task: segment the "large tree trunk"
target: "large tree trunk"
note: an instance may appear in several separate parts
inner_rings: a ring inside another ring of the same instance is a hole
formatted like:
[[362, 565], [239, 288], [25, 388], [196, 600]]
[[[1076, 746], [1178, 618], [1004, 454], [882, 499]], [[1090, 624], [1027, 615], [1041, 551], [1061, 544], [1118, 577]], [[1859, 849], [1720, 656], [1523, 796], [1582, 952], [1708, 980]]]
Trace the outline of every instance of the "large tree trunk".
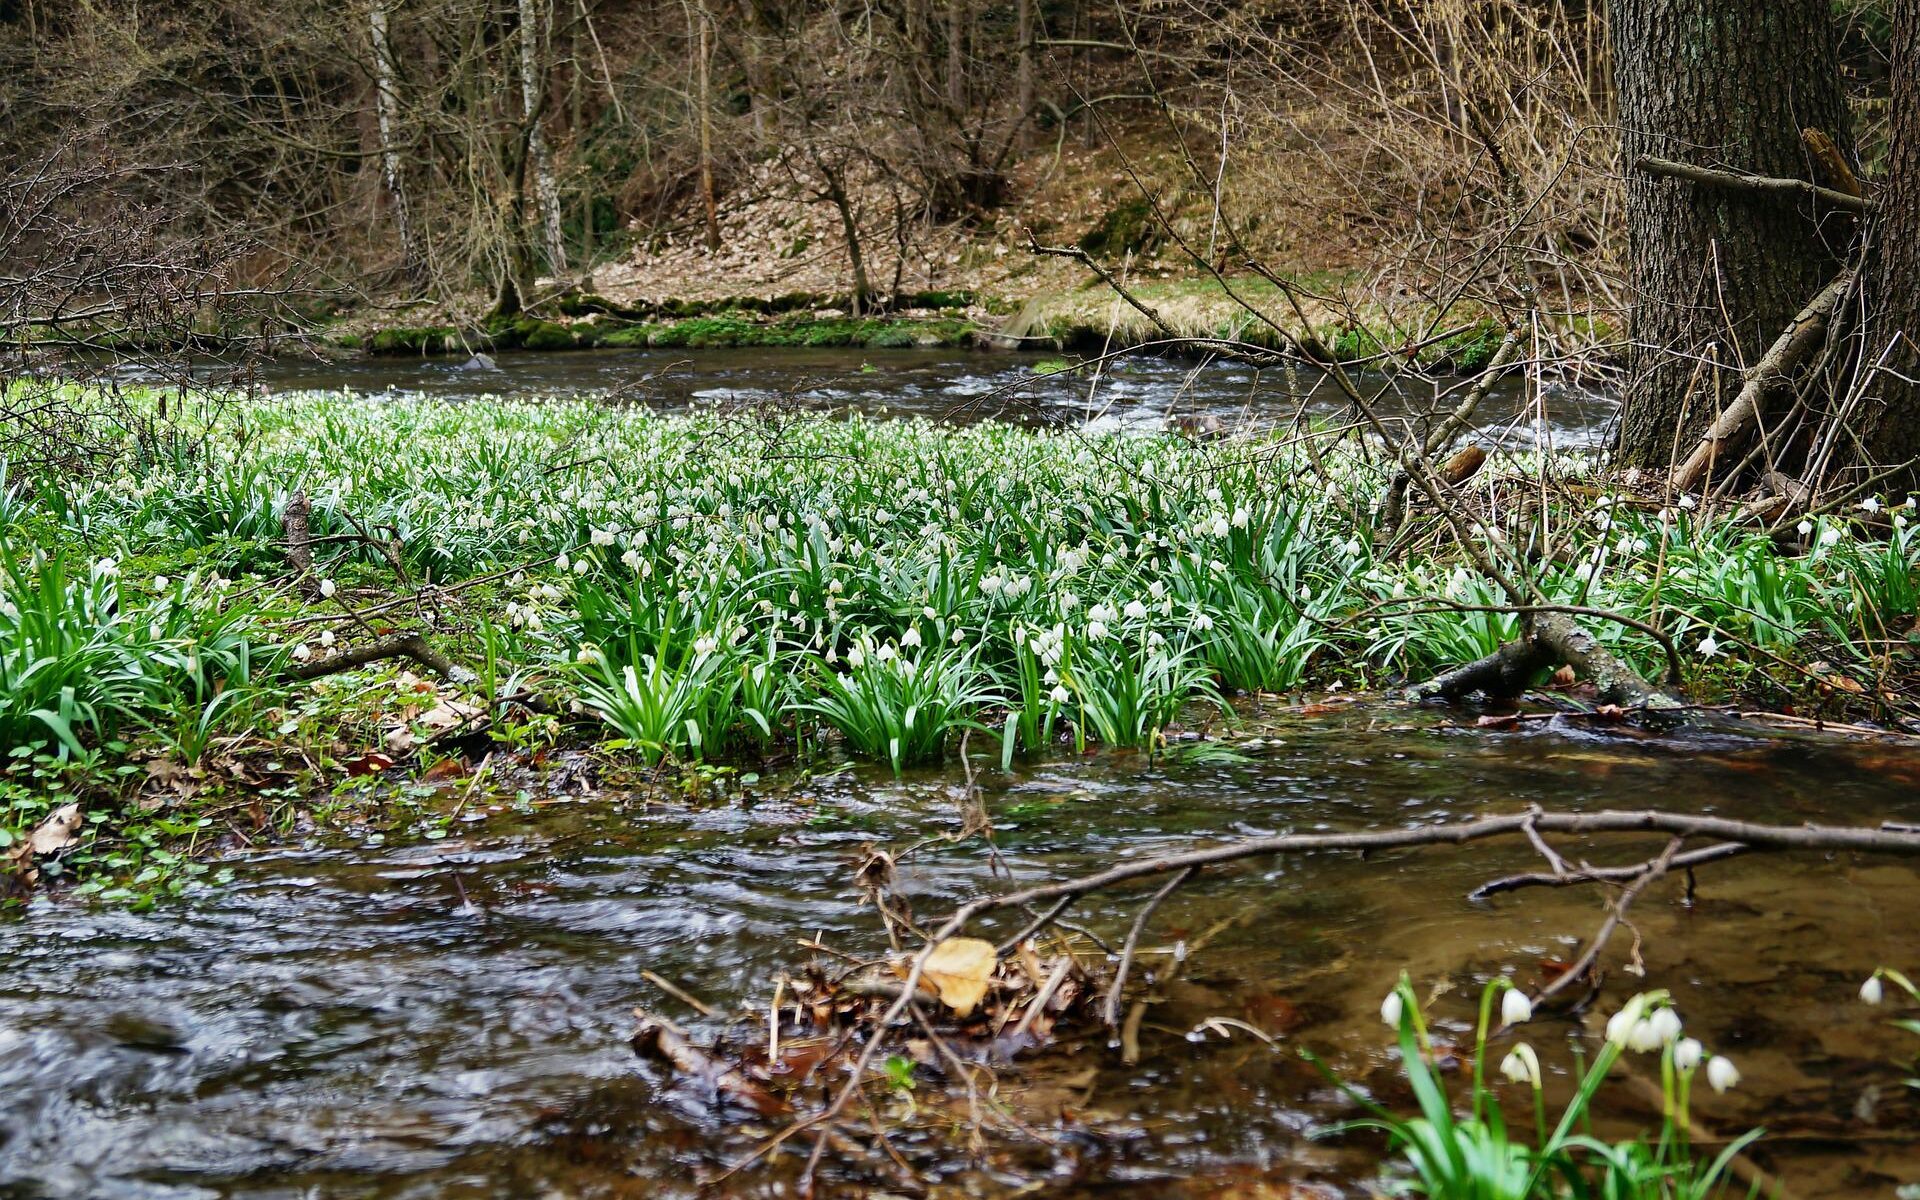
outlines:
[[[1875, 314], [1869, 352], [1874, 355], [1893, 347], [1873, 385], [1874, 410], [1868, 414], [1868, 450], [1876, 463], [1890, 466], [1920, 457], [1920, 385], [1911, 381], [1920, 380], [1920, 0], [1895, 0], [1893, 7], [1892, 97], [1889, 153], [1880, 193], [1881, 206], [1876, 226], [1872, 300]], [[1920, 490], [1920, 470], [1909, 469], [1902, 478], [1890, 480], [1888, 491]]]
[[1616, 0], [1610, 15], [1627, 190], [1626, 214], [1635, 299], [1627, 394], [1617, 449], [1623, 465], [1662, 468], [1687, 451], [1739, 386], [1740, 368], [1758, 358], [1808, 301], [1834, 276], [1852, 231], [1852, 217], [1816, 211], [1808, 201], [1706, 187], [1633, 169], [1642, 154], [1780, 177], [1809, 177], [1801, 130], [1823, 130], [1850, 152], [1844, 97], [1836, 62], [1829, 0]]

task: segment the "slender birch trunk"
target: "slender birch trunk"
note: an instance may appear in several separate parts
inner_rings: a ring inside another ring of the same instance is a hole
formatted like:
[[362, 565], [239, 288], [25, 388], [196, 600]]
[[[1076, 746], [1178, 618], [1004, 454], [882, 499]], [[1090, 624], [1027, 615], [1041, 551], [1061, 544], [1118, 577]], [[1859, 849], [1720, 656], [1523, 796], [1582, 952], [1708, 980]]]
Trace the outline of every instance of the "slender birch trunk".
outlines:
[[544, 82], [542, 43], [543, 24], [535, 0], [519, 0], [520, 32], [520, 65], [524, 121], [528, 121], [527, 145], [543, 227], [545, 249], [550, 269], [557, 273], [567, 269], [559, 194], [552, 163], [539, 118], [541, 94]]
[[401, 160], [395, 140], [398, 106], [395, 63], [391, 48], [386, 5], [377, 2], [369, 9], [369, 26], [374, 57], [376, 114], [383, 179], [402, 253], [403, 270], [407, 279], [417, 285], [425, 281], [425, 263], [413, 226], [401, 168]]
[[717, 251], [721, 244], [721, 234], [718, 220], [712, 154], [710, 71], [712, 29], [710, 15], [704, 2], [696, 6], [695, 15], [698, 25], [698, 86], [697, 90], [700, 169], [700, 184], [704, 209], [707, 249]]

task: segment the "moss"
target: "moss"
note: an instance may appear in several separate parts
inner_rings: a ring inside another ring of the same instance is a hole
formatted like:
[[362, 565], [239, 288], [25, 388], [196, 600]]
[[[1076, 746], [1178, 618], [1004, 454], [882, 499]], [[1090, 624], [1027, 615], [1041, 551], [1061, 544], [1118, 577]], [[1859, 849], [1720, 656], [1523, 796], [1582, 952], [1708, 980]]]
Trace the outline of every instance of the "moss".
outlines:
[[374, 355], [435, 355], [449, 353], [456, 349], [459, 338], [458, 331], [450, 326], [433, 326], [429, 327], [398, 327], [376, 331], [367, 341], [367, 350]]
[[521, 348], [537, 351], [576, 349], [580, 343], [570, 328], [557, 323], [529, 318], [523, 318], [514, 326]]
[[1143, 198], [1137, 198], [1110, 209], [1093, 229], [1087, 232], [1078, 242], [1079, 247], [1090, 254], [1115, 256], [1144, 253], [1158, 246], [1163, 238], [1163, 231], [1151, 205]]
[[976, 299], [974, 291], [964, 289], [930, 290], [905, 294], [900, 297], [901, 307], [925, 309], [964, 309], [974, 304]]
[[364, 342], [360, 336], [350, 333], [343, 333], [332, 338], [334, 345], [342, 349], [355, 350], [363, 348]]

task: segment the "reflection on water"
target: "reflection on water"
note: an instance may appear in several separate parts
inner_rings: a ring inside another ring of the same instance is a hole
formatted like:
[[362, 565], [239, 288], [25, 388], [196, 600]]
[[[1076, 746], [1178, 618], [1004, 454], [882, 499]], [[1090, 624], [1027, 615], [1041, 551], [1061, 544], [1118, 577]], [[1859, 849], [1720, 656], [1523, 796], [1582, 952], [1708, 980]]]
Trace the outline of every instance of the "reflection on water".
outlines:
[[[312, 388], [459, 398], [479, 396], [617, 395], [671, 409], [698, 403], [795, 406], [830, 411], [899, 412], [960, 420], [999, 419], [1159, 429], [1169, 424], [1203, 429], [1286, 426], [1300, 415], [1340, 424], [1356, 418], [1332, 381], [1314, 373], [1138, 356], [1118, 357], [1094, 373], [1035, 375], [1033, 357], [991, 352], [743, 348], [700, 351], [622, 350], [497, 355], [497, 369], [471, 369], [459, 360], [411, 358], [283, 359], [262, 366], [259, 380], [272, 390]], [[1492, 437], [1523, 446], [1544, 438], [1559, 446], [1590, 444], [1616, 407], [1610, 399], [1568, 385], [1548, 385], [1536, 398], [1516, 376], [1500, 383], [1479, 414]], [[1448, 408], [1469, 380], [1422, 381], [1371, 374], [1359, 377], [1370, 393], [1381, 390], [1381, 414], [1426, 413], [1449, 391]]]
[[[73, 1198], [687, 1196], [750, 1143], [744, 1134], [662, 1095], [664, 1080], [626, 1048], [636, 1003], [670, 1013], [707, 1038], [742, 1005], [764, 1008], [777, 970], [800, 965], [802, 935], [860, 954], [885, 948], [849, 880], [860, 846], [950, 831], [958, 779], [930, 772], [899, 783], [858, 768], [691, 807], [596, 796], [525, 818], [499, 811], [445, 840], [404, 846], [318, 845], [239, 858], [236, 884], [145, 916], [46, 901], [0, 932], [0, 1195]], [[1441, 1024], [1466, 1021], [1476, 980], [1566, 955], [1600, 920], [1602, 896], [1579, 888], [1466, 902], [1472, 884], [1531, 863], [1523, 847], [1481, 846], [1361, 859], [1331, 856], [1222, 869], [1174, 894], [1148, 940], [1160, 946], [1247, 913], [1201, 952], [1146, 1020], [1144, 1063], [1124, 1068], [1101, 1037], [1010, 1073], [1058, 1142], [1021, 1151], [1016, 1164], [1070, 1196], [1283, 1196], [1286, 1179], [1357, 1195], [1367, 1148], [1308, 1142], [1303, 1133], [1342, 1103], [1291, 1051], [1311, 1045], [1393, 1097], [1377, 1003], [1402, 968], [1438, 987]], [[1646, 804], [1778, 821], [1920, 819], [1920, 754], [1875, 748], [1702, 736], [1678, 743], [1550, 730], [1505, 735], [1410, 726], [1405, 709], [1284, 717], [1275, 737], [1229, 754], [1107, 755], [980, 771], [999, 847], [1021, 880], [1050, 878], [1212, 837], [1423, 824], [1538, 803], [1571, 809]], [[1705, 868], [1691, 908], [1678, 879], [1650, 888], [1633, 914], [1645, 981], [1614, 973], [1609, 1003], [1642, 985], [1671, 987], [1692, 1033], [1741, 1062], [1747, 1085], [1698, 1109], [1733, 1130], [1764, 1123], [1782, 1137], [1768, 1153], [1801, 1195], [1885, 1195], [1920, 1172], [1908, 1139], [1916, 1114], [1896, 1059], [1915, 1047], [1851, 997], [1875, 964], [1920, 966], [1912, 916], [1920, 890], [1909, 864], [1850, 857], [1756, 856]], [[916, 912], [930, 914], [995, 882], [978, 842], [932, 850], [901, 877]], [[1279, 1046], [1187, 1033], [1220, 1014], [1286, 1033]], [[968, 1170], [958, 1148], [946, 1158], [967, 1195], [1012, 1195], [1022, 1177]], [[652, 969], [721, 1009], [720, 1020], [693, 1015], [640, 977]], [[1565, 1068], [1571, 1020], [1528, 1027], [1544, 1058]], [[1123, 930], [1130, 909], [1101, 896], [1076, 911], [1092, 927]], [[1651, 849], [1645, 841], [1584, 848], [1597, 859], [1628, 862]], [[725, 1195], [779, 1195], [765, 1176], [729, 1184]], [[828, 1166], [840, 1194], [871, 1194], [861, 1176]]]

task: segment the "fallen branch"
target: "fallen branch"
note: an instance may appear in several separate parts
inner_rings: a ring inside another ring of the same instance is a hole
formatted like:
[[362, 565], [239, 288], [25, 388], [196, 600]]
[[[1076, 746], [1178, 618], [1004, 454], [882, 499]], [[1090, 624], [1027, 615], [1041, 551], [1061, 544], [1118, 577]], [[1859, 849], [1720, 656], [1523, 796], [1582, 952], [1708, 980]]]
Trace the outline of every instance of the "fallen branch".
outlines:
[[[1645, 873], [1653, 865], [1652, 860], [1632, 865], [1613, 867], [1594, 867], [1585, 865], [1558, 873], [1536, 872], [1512, 875], [1488, 881], [1467, 894], [1469, 901], [1482, 901], [1501, 893], [1529, 887], [1558, 888], [1600, 882], [1627, 882]], [[1741, 843], [1723, 843], [1678, 855], [1669, 863], [1669, 869], [1687, 869], [1745, 854], [1749, 848]]]
[[1570, 968], [1553, 979], [1533, 997], [1535, 1004], [1545, 1000], [1564, 990], [1577, 980], [1588, 978], [1601, 953], [1620, 924], [1624, 923], [1627, 910], [1647, 886], [1666, 874], [1684, 843], [1684, 838], [1676, 836], [1671, 839], [1661, 854], [1629, 882], [1609, 906], [1607, 915], [1579, 958]]
[[1454, 702], [1478, 692], [1493, 698], [1510, 698], [1525, 690], [1543, 669], [1559, 661], [1593, 682], [1600, 703], [1677, 718], [1686, 708], [1677, 698], [1650, 684], [1604, 645], [1562, 613], [1536, 607], [1524, 614], [1525, 636], [1476, 661], [1453, 669], [1408, 690], [1414, 701], [1437, 699]]
[[[984, 914], [1054, 902], [1048, 916], [1064, 909], [1060, 901], [1150, 878], [1173, 876], [1157, 893], [1161, 899], [1192, 873], [1209, 866], [1277, 855], [1331, 851], [1379, 851], [1435, 845], [1461, 845], [1502, 836], [1536, 837], [1541, 834], [1665, 833], [1671, 840], [1664, 854], [1633, 871], [1638, 890], [1688, 857], [1677, 853], [1685, 839], [1700, 838], [1739, 843], [1748, 850], [1860, 851], [1920, 855], [1920, 829], [1774, 825], [1649, 810], [1603, 810], [1586, 814], [1536, 810], [1432, 826], [1338, 833], [1286, 834], [1237, 841], [1157, 858], [1122, 863], [1091, 874], [977, 898], [960, 905], [928, 935], [927, 943], [909, 962], [889, 1007], [872, 1022], [872, 1031], [842, 1084], [822, 1108], [789, 1124], [728, 1168], [723, 1179], [768, 1155], [796, 1135], [811, 1130], [818, 1131], [808, 1162], [809, 1173], [832, 1140], [834, 1124], [867, 1083], [874, 1061], [888, 1041], [886, 1031], [906, 1017], [934, 950]], [[1127, 1022], [1137, 1036], [1137, 1014], [1145, 1010], [1137, 1003]], [[1615, 923], [1625, 905], [1615, 903]], [[1022, 932], [1038, 932], [1039, 921]]]
[[1675, 491], [1695, 491], [1715, 464], [1725, 444], [1738, 437], [1759, 420], [1764, 399], [1774, 389], [1788, 384], [1795, 371], [1824, 343], [1829, 322], [1852, 282], [1852, 272], [1842, 271], [1798, 313], [1759, 361], [1748, 372], [1735, 400], [1708, 429], [1684, 463], [1676, 469], [1672, 481]]
[[1771, 177], [1704, 167], [1643, 154], [1635, 160], [1636, 168], [1654, 175], [1686, 180], [1700, 185], [1743, 192], [1794, 196], [1819, 199], [1835, 207], [1862, 213], [1874, 210], [1877, 206], [1873, 201], [1838, 190], [1798, 179]]
[[346, 649], [324, 658], [290, 665], [285, 673], [292, 680], [305, 681], [319, 678], [391, 658], [406, 657], [450, 680], [459, 677], [464, 673], [450, 658], [431, 646], [423, 635], [417, 632], [393, 636]]

